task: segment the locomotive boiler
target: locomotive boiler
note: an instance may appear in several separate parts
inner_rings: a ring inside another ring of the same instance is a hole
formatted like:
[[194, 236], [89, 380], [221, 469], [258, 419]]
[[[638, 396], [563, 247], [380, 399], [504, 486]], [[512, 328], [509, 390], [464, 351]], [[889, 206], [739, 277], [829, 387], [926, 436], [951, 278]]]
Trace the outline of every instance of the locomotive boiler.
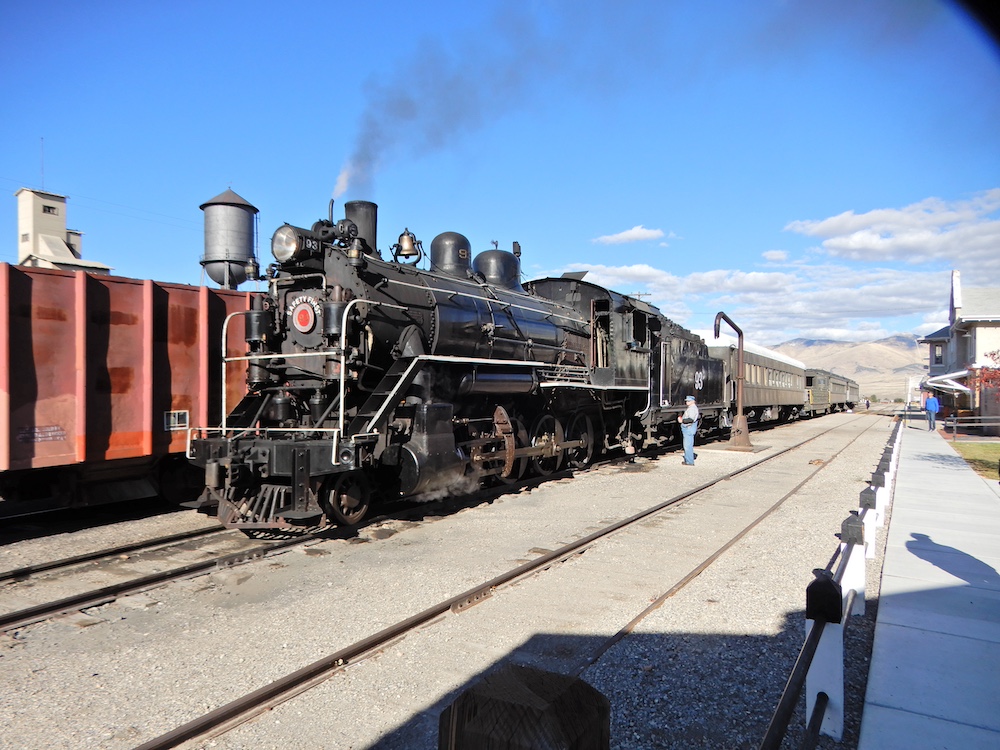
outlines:
[[384, 260], [377, 248], [377, 206], [357, 200], [344, 205], [345, 218], [321, 220], [308, 229], [284, 224], [273, 235], [267, 292], [253, 294], [245, 317], [247, 352], [228, 362], [247, 366], [247, 393], [217, 427], [194, 430], [188, 456], [207, 471], [202, 503], [217, 505], [220, 520], [229, 527], [256, 528], [360, 522], [375, 498], [438, 495], [469, 490], [488, 478], [510, 482], [529, 472], [545, 475], [565, 466], [581, 467], [608, 449], [632, 451], [672, 435], [685, 394], [697, 395], [708, 426], [727, 424], [722, 362], [710, 357], [703, 340], [663, 317], [655, 307], [584, 281], [579, 274], [521, 284], [519, 245], [473, 254], [469, 239], [455, 231], [438, 234], [430, 244], [428, 270], [416, 267], [424, 255], [422, 244], [407, 228]]

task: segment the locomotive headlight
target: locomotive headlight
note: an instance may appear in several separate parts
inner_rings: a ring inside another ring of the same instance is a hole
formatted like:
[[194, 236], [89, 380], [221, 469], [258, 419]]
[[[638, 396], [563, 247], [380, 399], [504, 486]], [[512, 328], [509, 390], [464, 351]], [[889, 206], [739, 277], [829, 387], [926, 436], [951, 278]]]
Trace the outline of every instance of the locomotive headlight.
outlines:
[[299, 235], [294, 228], [287, 224], [282, 226], [274, 233], [271, 243], [272, 254], [278, 262], [283, 263], [293, 259], [300, 250], [301, 246]]
[[274, 233], [271, 243], [272, 254], [279, 263], [285, 263], [297, 258], [304, 257], [307, 253], [305, 238], [292, 226], [285, 224]]

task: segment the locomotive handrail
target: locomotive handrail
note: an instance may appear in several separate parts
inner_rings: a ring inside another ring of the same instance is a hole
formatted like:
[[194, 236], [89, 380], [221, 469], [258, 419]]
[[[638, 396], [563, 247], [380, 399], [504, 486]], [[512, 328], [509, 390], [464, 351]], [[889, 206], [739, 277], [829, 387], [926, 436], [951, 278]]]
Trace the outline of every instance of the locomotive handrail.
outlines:
[[[528, 360], [507, 360], [471, 357], [459, 357], [443, 355], [417, 355], [398, 381], [397, 386], [387, 393], [380, 408], [369, 418], [365, 428], [370, 428], [373, 424], [377, 423], [397, 395], [399, 390], [406, 381], [406, 374], [412, 371], [412, 369], [426, 362], [442, 362], [481, 365], [516, 366], [528, 368], [535, 368], [552, 367], [551, 363]], [[344, 409], [341, 407], [341, 430], [343, 430]], [[364, 435], [374, 435], [378, 432], [365, 432]], [[343, 377], [341, 383], [343, 399]]]
[[[558, 346], [540, 343], [531, 341], [530, 346], [533, 348], [540, 348], [574, 354], [584, 355], [583, 351], [562, 346]], [[511, 338], [506, 337], [494, 336], [493, 340], [502, 342], [528, 344], [527, 340]]]
[[225, 431], [227, 426], [228, 408], [227, 397], [228, 393], [227, 382], [227, 371], [229, 362], [226, 356], [226, 351], [228, 339], [228, 329], [230, 321], [237, 316], [249, 315], [252, 311], [251, 310], [233, 312], [227, 315], [223, 322], [221, 344], [222, 364], [221, 381], [222, 385], [221, 404], [221, 428]]
[[224, 320], [222, 332], [222, 403], [221, 407], [222, 411], [221, 428], [224, 432], [228, 430], [227, 422], [228, 416], [228, 389], [226, 388], [228, 364], [232, 362], [278, 359], [287, 359], [313, 357], [339, 353], [336, 349], [326, 353], [318, 352], [262, 354], [252, 355], [244, 355], [236, 357], [225, 357], [226, 345], [228, 338], [228, 327], [231, 319], [243, 315], [248, 315], [251, 311], [237, 311], [228, 315]]
[[283, 359], [304, 358], [328, 355], [333, 354], [338, 356], [341, 352], [339, 348], [330, 348], [328, 351], [322, 352], [277, 353], [273, 354], [256, 354], [225, 358], [226, 362], [263, 360], [276, 359]]
[[[271, 279], [271, 283], [275, 288], [282, 285], [287, 286], [295, 284], [306, 278], [320, 278], [322, 288], [325, 293], [327, 286], [327, 279], [325, 274], [319, 273], [305, 274], [298, 276], [283, 278], [275, 278]], [[278, 296], [272, 290], [272, 296]]]
[[[414, 284], [393, 279], [388, 279], [388, 283], [425, 291], [429, 291], [456, 296], [462, 296], [492, 303], [500, 303], [509, 307], [536, 313], [548, 316], [552, 315], [577, 322], [587, 322], [580, 316], [575, 317], [568, 315], [562, 315], [551, 311], [528, 306], [471, 293], [423, 285]], [[456, 281], [479, 287], [461, 279], [453, 279]], [[512, 294], [519, 294], [511, 290], [504, 290]], [[521, 296], [531, 297], [529, 295], [521, 294]], [[545, 301], [552, 303], [551, 299]]]
[[352, 300], [346, 305], [342, 314], [340, 341], [339, 413], [338, 418], [338, 434], [334, 436], [333, 453], [336, 457], [339, 445], [339, 436], [343, 434], [345, 425], [346, 379], [346, 340], [348, 328], [348, 317], [352, 307], [359, 304], [367, 304], [392, 308], [405, 311], [408, 307], [391, 303], [357, 298]]

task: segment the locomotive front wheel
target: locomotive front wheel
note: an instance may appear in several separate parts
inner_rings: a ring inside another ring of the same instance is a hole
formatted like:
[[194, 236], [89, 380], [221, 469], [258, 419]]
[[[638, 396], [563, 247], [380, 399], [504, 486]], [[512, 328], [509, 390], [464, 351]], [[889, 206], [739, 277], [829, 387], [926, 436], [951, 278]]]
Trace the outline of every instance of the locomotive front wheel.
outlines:
[[594, 433], [592, 421], [588, 414], [578, 413], [570, 421], [565, 437], [566, 442], [579, 441], [583, 439], [584, 443], [581, 447], [568, 448], [566, 452], [567, 467], [575, 469], [582, 469], [589, 465], [594, 455]]
[[[532, 427], [530, 445], [536, 447], [562, 444], [564, 436], [564, 431], [560, 422], [552, 414], [544, 414], [537, 418]], [[563, 452], [559, 451], [554, 456], [536, 456], [531, 458], [531, 465], [535, 473], [541, 476], [547, 476], [558, 470], [562, 466]]]
[[371, 494], [371, 486], [366, 476], [361, 472], [351, 472], [338, 475], [327, 495], [327, 511], [339, 525], [352, 526], [360, 522], [367, 513], [370, 506]]

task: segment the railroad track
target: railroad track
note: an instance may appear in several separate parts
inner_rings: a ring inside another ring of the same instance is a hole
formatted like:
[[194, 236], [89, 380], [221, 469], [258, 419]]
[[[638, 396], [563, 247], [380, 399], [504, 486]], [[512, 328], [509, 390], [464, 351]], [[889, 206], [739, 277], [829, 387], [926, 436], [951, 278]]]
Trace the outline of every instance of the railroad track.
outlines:
[[[290, 532], [290, 536], [257, 544], [235, 552], [213, 556], [205, 560], [96, 588], [88, 589], [76, 594], [6, 613], [0, 613], [0, 632], [8, 631], [61, 615], [109, 603], [120, 597], [148, 590], [168, 583], [251, 562], [307, 544], [323, 540], [350, 536], [358, 530], [334, 527], [310, 532]], [[159, 551], [199, 538], [227, 536], [236, 539], [246, 539], [244, 532], [218, 526], [197, 529], [100, 549], [81, 554], [20, 567], [0, 572], [0, 584], [20, 583], [44, 573], [49, 574], [67, 571], [89, 564], [111, 561], [121, 557], [133, 558], [144, 553]], [[532, 486], [552, 477], [537, 477], [512, 485], [485, 491], [479, 499], [488, 498], [500, 492]], [[399, 503], [387, 503], [385, 512], [365, 519], [365, 527], [395, 517], [393, 508]], [[423, 513], [430, 507], [441, 507], [443, 502], [422, 505]], [[569, 471], [558, 476], [570, 476]], [[405, 518], [405, 510], [399, 515]]]
[[[630, 529], [715, 487], [768, 464], [844, 427], [842, 423], [730, 472], [719, 476], [553, 550], [542, 553], [535, 559], [512, 568], [457, 595], [443, 600], [350, 645], [339, 649], [310, 664], [201, 716], [139, 746], [137, 750], [177, 747], [192, 741], [220, 735], [285, 701], [323, 682], [338, 672], [384, 650], [420, 628], [451, 612], [461, 612], [489, 598], [499, 591], [581, 553], [617, 533]], [[576, 663], [567, 671], [579, 675], [666, 601], [680, 591], [829, 466], [831, 462], [859, 438], [863, 432], [842, 447], [830, 458], [813, 466], [800, 481], [693, 566], [688, 573], [666, 590], [615, 634], [576, 656]]]
[[[353, 529], [332, 528], [315, 532], [296, 535], [286, 539], [267, 542], [225, 555], [218, 555], [202, 561], [88, 590], [0, 615], [0, 632], [13, 630], [57, 616], [106, 604], [120, 597], [148, 590], [168, 583], [251, 562], [314, 541], [353, 534]], [[200, 538], [227, 535], [239, 538], [242, 532], [230, 530], [220, 526], [193, 530], [106, 548], [0, 572], [0, 583], [24, 581], [40, 574], [66, 571], [90, 563], [98, 563], [124, 556], [134, 556]], [[430, 509], [460, 508], [490, 500], [505, 494], [535, 487], [544, 482], [572, 477], [573, 470], [564, 470], [543, 476], [534, 476], [512, 483], [483, 489], [467, 499], [445, 498], [431, 503], [417, 503], [416, 512], [422, 515]], [[364, 527], [392, 518], [406, 518], [413, 504], [400, 501], [387, 504], [383, 513], [366, 519]], [[602, 463], [611, 464], [630, 461], [629, 457], [617, 457]]]
[[[250, 546], [246, 549], [101, 587], [0, 615], [0, 631], [8, 631], [45, 620], [55, 616], [102, 605], [113, 601], [122, 596], [147, 590], [166, 583], [180, 580], [259, 559], [315, 540], [315, 534]], [[234, 537], [239, 534], [221, 528], [199, 530], [104, 550], [9, 571], [3, 574], [5, 580], [21, 580], [39, 572], [65, 569], [85, 563], [111, 559], [126, 552], [146, 551], [182, 541], [227, 532]]]
[[0, 582], [11, 581], [21, 581], [41, 573], [62, 570], [86, 563], [97, 562], [119, 556], [141, 552], [206, 536], [214, 535], [227, 531], [222, 527], [207, 527], [149, 539], [97, 550], [91, 552], [26, 566], [0, 572]]
[[[357, 529], [334, 527], [313, 532], [293, 533], [287, 538], [265, 542], [231, 553], [213, 556], [208, 559], [104, 586], [6, 613], [0, 613], [0, 632], [9, 631], [46, 620], [53, 617], [110, 603], [121, 597], [219, 570], [245, 564], [307, 544], [328, 539], [351, 536]], [[83, 565], [108, 561], [121, 557], [156, 551], [191, 540], [207, 537], [228, 536], [239, 539], [245, 538], [243, 532], [219, 526], [199, 529], [101, 549], [86, 553], [0, 572], [0, 583], [22, 582], [40, 574], [71, 570]], [[471, 498], [471, 503], [459, 503], [459, 508], [487, 500], [499, 494], [535, 486], [546, 480], [570, 477], [572, 472], [566, 471], [544, 477], [533, 477], [514, 484], [484, 490]], [[366, 519], [365, 526], [398, 517], [406, 518], [406, 510], [396, 516], [391, 509], [394, 503], [389, 503], [387, 512]], [[449, 498], [435, 503], [426, 503], [420, 506], [421, 513], [426, 513], [428, 508], [441, 508], [449, 503]]]

